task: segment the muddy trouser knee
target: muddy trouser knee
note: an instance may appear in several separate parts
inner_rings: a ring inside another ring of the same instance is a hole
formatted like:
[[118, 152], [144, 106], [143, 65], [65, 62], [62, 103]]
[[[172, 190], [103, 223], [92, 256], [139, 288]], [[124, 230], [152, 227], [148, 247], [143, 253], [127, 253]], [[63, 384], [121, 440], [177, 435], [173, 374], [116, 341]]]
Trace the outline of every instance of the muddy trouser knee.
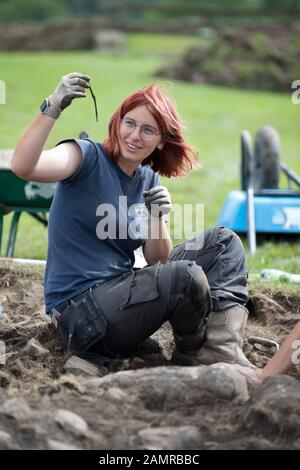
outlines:
[[192, 334], [204, 323], [211, 309], [211, 301], [207, 279], [201, 267], [193, 261], [184, 260], [150, 266], [126, 274], [95, 288], [93, 292], [95, 300], [102, 312], [107, 322], [107, 331], [106, 336], [93, 346], [93, 350], [102, 353], [110, 351], [112, 357], [127, 355], [131, 351], [140, 343], [159, 329], [162, 324], [169, 320], [174, 331], [180, 334]]
[[161, 277], [161, 282], [162, 288], [169, 292], [168, 297], [168, 318], [174, 332], [180, 335], [188, 334], [192, 334], [204, 325], [211, 310], [211, 303], [210, 290], [206, 276], [201, 267], [196, 264], [193, 260], [180, 260], [170, 262], [163, 266]]

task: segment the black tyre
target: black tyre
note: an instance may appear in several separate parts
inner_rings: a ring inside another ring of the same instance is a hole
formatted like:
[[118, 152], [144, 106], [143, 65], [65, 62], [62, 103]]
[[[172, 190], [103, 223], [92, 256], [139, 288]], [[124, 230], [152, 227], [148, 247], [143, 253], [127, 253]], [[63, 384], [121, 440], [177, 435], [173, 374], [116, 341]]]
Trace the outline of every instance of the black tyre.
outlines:
[[254, 149], [254, 178], [253, 182], [255, 191], [271, 188], [278, 188], [280, 175], [280, 140], [277, 132], [272, 126], [265, 126], [258, 131], [256, 135]]

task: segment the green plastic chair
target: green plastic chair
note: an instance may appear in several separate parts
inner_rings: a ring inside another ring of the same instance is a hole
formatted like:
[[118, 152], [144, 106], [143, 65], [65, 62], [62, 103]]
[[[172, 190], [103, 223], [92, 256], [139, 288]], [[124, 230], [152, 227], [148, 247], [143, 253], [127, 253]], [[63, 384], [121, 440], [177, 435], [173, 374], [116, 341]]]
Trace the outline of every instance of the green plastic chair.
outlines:
[[39, 183], [23, 180], [15, 175], [10, 168], [10, 161], [13, 150], [9, 151], [1, 151], [0, 154], [0, 254], [1, 250], [3, 229], [3, 219], [6, 214], [13, 212], [6, 252], [6, 257], [13, 257], [19, 220], [22, 212], [26, 212], [44, 225], [48, 225], [47, 217], [54, 195], [56, 183]]

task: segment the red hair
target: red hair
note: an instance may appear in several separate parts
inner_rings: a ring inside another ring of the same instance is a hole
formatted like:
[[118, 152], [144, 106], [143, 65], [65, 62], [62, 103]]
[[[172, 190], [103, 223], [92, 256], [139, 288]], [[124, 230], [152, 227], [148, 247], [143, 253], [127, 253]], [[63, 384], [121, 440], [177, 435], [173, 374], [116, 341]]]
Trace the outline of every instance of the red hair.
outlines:
[[121, 120], [128, 112], [141, 105], [146, 105], [156, 121], [162, 136], [162, 140], [164, 145], [162, 150], [155, 149], [142, 163], [142, 165], [150, 165], [154, 172], [158, 172], [160, 175], [168, 177], [184, 175], [193, 168], [196, 162], [197, 152], [193, 147], [185, 143], [182, 133], [180, 120], [174, 103], [170, 96], [161, 90], [158, 85], [153, 84], [147, 87], [138, 90], [126, 98], [123, 102], [111, 117], [108, 130], [109, 134], [103, 145], [108, 156], [113, 160], [117, 160], [120, 154], [119, 136], [119, 132]]

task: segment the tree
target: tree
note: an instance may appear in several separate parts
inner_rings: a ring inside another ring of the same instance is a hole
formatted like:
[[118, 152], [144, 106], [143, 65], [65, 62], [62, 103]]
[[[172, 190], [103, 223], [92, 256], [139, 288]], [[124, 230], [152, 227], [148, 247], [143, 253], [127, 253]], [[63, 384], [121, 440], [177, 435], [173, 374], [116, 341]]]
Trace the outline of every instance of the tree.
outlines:
[[7, 1], [0, 1], [0, 17], [2, 22], [7, 22], [21, 20], [33, 20], [40, 21], [62, 16], [66, 16], [68, 13], [63, 3], [58, 0], [39, 0], [37, 3], [36, 0], [13, 0]]

